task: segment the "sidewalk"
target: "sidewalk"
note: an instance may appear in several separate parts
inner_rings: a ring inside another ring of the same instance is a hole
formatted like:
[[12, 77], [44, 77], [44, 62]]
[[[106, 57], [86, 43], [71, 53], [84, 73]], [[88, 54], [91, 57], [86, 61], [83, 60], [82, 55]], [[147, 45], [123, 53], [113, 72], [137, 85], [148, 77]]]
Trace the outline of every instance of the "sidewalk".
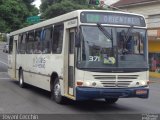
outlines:
[[160, 78], [154, 78], [150, 77], [150, 79], [149, 77], [150, 83], [160, 83]]
[[0, 50], [3, 50], [4, 46], [6, 43], [7, 42], [4, 42], [0, 41]]

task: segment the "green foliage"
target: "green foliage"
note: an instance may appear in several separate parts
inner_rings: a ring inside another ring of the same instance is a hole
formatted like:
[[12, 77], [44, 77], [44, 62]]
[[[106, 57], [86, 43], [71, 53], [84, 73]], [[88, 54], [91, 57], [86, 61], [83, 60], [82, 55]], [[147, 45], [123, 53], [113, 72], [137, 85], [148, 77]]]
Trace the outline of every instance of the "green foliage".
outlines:
[[26, 23], [26, 19], [28, 16], [37, 15], [39, 13], [37, 7], [36, 9], [34, 5], [31, 5], [31, 3], [35, 0], [0, 0], [0, 32], [10, 32], [21, 28], [27, 25]]
[[6, 36], [5, 34], [1, 34], [0, 32], [0, 42], [6, 42], [7, 41]]
[[42, 13], [50, 6], [56, 1], [54, 0], [41, 0], [41, 4], [40, 9]]
[[99, 0], [96, 0], [96, 4], [99, 5]]
[[96, 8], [90, 5], [88, 5], [88, 0], [41, 0], [42, 2], [41, 6], [40, 6], [42, 18], [46, 19], [58, 16], [72, 11], [80, 9], [94, 9]]
[[99, 0], [89, 0], [89, 4], [95, 5], [99, 5]]

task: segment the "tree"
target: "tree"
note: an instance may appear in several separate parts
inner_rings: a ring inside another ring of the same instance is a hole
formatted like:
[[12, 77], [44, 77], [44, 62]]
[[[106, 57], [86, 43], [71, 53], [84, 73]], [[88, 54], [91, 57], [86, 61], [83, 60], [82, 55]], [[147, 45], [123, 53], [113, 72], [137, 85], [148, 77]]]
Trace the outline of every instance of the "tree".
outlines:
[[55, 0], [41, 0], [41, 3], [40, 10], [42, 13], [50, 6], [54, 3], [55, 3]]
[[88, 4], [88, 0], [41, 0], [42, 2], [41, 7], [40, 5], [41, 14], [42, 18], [47, 19], [58, 16], [59, 15], [65, 14], [65, 13], [73, 11], [79, 9], [93, 9], [93, 7], [89, 5]]
[[29, 16], [37, 15], [39, 12], [37, 8], [33, 5], [31, 3], [35, 1], [33, 0], [0, 0], [0, 32], [10, 32], [21, 28], [25, 26], [27, 26], [26, 19]]

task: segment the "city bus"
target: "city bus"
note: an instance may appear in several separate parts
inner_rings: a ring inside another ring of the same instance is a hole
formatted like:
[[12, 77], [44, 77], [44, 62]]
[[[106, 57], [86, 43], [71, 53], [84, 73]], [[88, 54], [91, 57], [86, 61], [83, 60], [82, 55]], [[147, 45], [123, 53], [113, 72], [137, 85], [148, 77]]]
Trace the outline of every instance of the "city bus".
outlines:
[[51, 99], [60, 104], [65, 102], [66, 99], [77, 100], [103, 99], [108, 104], [113, 104], [120, 98], [148, 98], [149, 94], [149, 77], [148, 52], [147, 29], [145, 19], [142, 15], [118, 11], [94, 10], [78, 10], [32, 25], [10, 33], [8, 64], [8, 72], [11, 78], [18, 81], [20, 87], [24, 88], [27, 84], [49, 91], [51, 94]]

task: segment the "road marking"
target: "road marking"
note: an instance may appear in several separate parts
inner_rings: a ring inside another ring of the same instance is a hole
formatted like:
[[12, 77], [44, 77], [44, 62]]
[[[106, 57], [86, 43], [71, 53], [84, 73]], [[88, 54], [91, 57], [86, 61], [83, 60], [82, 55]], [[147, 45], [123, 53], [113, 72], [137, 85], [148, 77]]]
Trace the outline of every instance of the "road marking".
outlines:
[[11, 78], [0, 78], [0, 80], [9, 79]]
[[8, 66], [8, 64], [4, 62], [0, 61], [0, 63], [4, 64], [4, 65]]

